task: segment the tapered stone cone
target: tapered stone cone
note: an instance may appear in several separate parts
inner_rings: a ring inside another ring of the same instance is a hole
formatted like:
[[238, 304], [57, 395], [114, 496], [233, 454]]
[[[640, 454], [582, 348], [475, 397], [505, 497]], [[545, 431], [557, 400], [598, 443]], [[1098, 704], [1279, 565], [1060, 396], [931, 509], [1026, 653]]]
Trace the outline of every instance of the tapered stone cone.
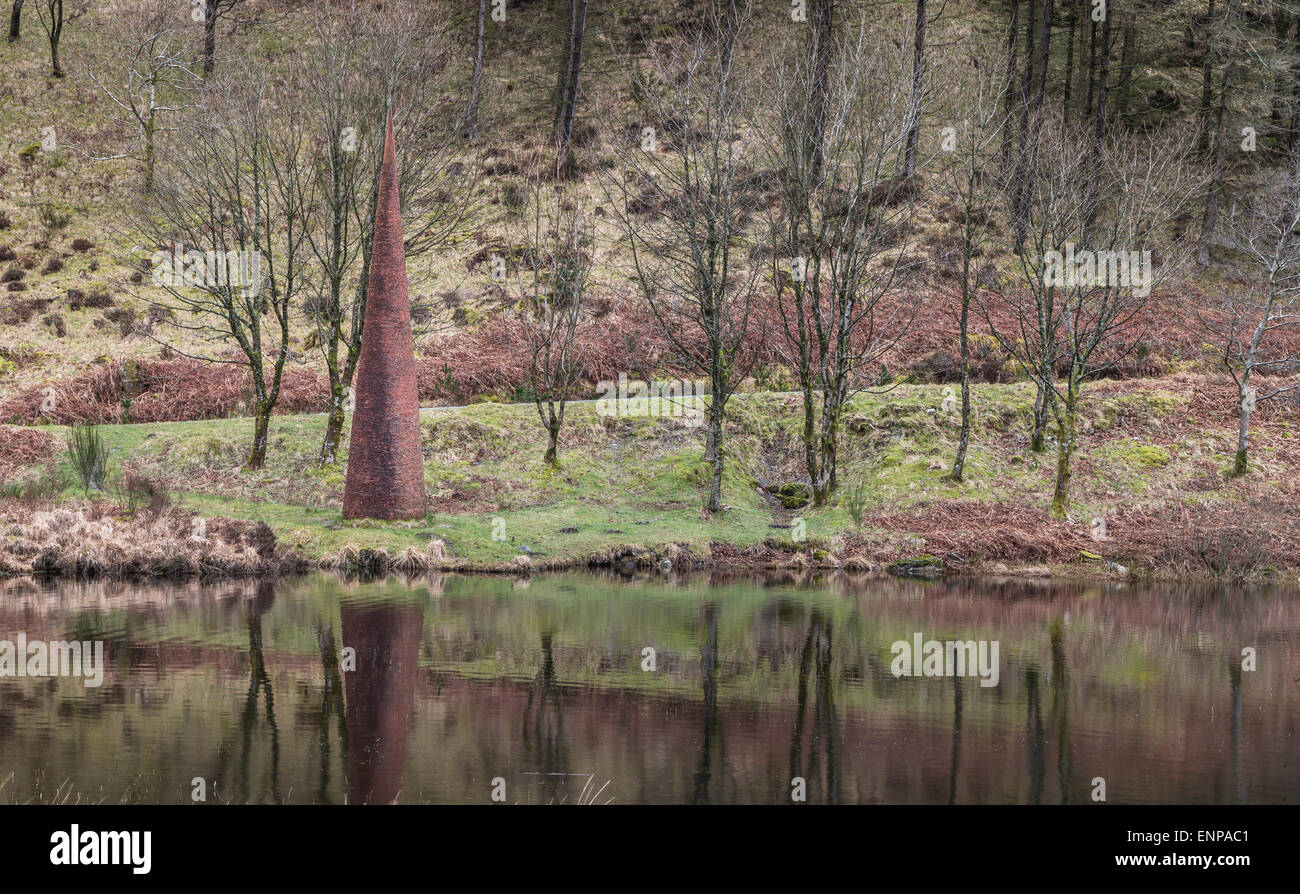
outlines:
[[424, 517], [426, 508], [416, 375], [391, 111], [387, 122], [363, 328], [361, 354], [354, 385], [355, 400], [344, 496], [343, 518], [402, 519]]

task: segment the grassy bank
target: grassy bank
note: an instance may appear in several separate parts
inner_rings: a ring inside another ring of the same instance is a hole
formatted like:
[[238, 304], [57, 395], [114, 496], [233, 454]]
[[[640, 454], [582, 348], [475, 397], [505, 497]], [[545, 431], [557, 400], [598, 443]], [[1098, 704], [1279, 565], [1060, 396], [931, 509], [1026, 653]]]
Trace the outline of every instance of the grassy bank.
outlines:
[[[40, 544], [19, 530], [30, 515], [59, 506], [137, 533], [145, 519], [165, 511], [179, 536], [190, 534], [185, 518], [266, 524], [287, 564], [387, 564], [401, 556], [412, 570], [434, 565], [472, 570], [523, 570], [588, 564], [814, 566], [869, 570], [924, 556], [919, 572], [1127, 573], [1190, 576], [1295, 576], [1298, 496], [1293, 471], [1300, 463], [1296, 413], [1285, 408], [1260, 421], [1248, 476], [1226, 479], [1232, 445], [1229, 413], [1214, 386], [1195, 377], [1098, 384], [1085, 410], [1068, 520], [1047, 518], [1055, 454], [1027, 450], [1033, 391], [1027, 384], [979, 386], [975, 393], [975, 430], [964, 482], [949, 477], [959, 419], [944, 407], [952, 386], [908, 386], [856, 398], [846, 420], [837, 504], [820, 510], [800, 505], [799, 396], [762, 393], [739, 395], [729, 406], [724, 514], [712, 518], [700, 510], [707, 479], [700, 430], [683, 417], [605, 417], [590, 403], [572, 405], [561, 441], [561, 468], [544, 465], [542, 431], [531, 405], [489, 403], [422, 411], [422, 428], [430, 515], [417, 523], [343, 522], [343, 467], [316, 468], [314, 461], [324, 416], [276, 417], [266, 468], [252, 473], [241, 468], [252, 428], [247, 418], [101, 427], [110, 454], [108, 486], [86, 500], [76, 486], [23, 496], [16, 481], [71, 474], [62, 428], [51, 428], [46, 458], [11, 474], [3, 509], [11, 541], [22, 533], [29, 551]], [[167, 493], [166, 509], [135, 507], [119, 482], [126, 473]], [[257, 551], [241, 527], [234, 532], [234, 553]]]

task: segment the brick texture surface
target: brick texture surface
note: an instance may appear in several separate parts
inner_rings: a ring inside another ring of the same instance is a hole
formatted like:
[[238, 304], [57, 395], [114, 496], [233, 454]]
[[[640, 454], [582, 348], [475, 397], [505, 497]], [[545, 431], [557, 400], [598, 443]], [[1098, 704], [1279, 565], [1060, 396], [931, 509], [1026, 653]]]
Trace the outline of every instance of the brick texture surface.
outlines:
[[343, 518], [404, 519], [422, 517], [426, 511], [417, 384], [397, 178], [395, 147], [390, 113], [386, 131], [363, 330], [361, 356], [356, 374], [354, 409], [344, 495]]

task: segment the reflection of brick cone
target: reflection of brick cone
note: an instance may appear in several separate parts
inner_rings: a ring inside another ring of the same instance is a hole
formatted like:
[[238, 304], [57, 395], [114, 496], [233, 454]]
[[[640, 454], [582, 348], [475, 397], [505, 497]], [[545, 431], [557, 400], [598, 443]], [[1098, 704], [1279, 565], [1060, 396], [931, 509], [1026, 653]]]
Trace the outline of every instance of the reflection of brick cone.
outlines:
[[355, 649], [356, 669], [344, 674], [349, 773], [349, 802], [356, 804], [393, 804], [402, 788], [416, 683], [423, 610], [418, 602], [366, 604], [345, 601], [340, 607], [344, 645]]
[[386, 132], [363, 328], [361, 355], [356, 374], [355, 401], [345, 485], [343, 518], [421, 518], [426, 512], [418, 398], [392, 124], [390, 112]]

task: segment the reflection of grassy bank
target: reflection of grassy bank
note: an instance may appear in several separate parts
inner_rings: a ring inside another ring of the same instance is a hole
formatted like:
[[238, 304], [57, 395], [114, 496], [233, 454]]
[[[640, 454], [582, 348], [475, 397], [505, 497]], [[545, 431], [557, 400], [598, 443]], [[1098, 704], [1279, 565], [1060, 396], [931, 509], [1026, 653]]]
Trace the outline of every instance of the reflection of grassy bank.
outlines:
[[[956, 571], [998, 571], [1050, 565], [1056, 573], [1102, 573], [1106, 559], [1137, 571], [1160, 565], [1164, 520], [1172, 508], [1206, 504], [1227, 519], [1266, 494], [1292, 519], [1295, 482], [1280, 484], [1297, 459], [1291, 417], [1281, 414], [1262, 422], [1255, 452], [1258, 472], [1230, 483], [1221, 477], [1232, 447], [1229, 427], [1217, 433], [1194, 419], [1184, 384], [1111, 385], [1089, 405], [1074, 484], [1075, 509], [1066, 523], [1046, 519], [1053, 457], [1029, 453], [1025, 433], [1034, 395], [1026, 384], [977, 386], [974, 442], [962, 484], [946, 477], [957, 433], [957, 420], [944, 410], [945, 386], [902, 386], [886, 395], [860, 395], [847, 414], [840, 482], [864, 493], [865, 516], [857, 527], [844, 506], [788, 508], [771, 491], [800, 478], [798, 396], [770, 394], [741, 395], [731, 404], [724, 514], [713, 519], [699, 511], [706, 478], [700, 432], [680, 418], [607, 418], [588, 403], [572, 407], [561, 440], [561, 469], [542, 463], [540, 431], [531, 405], [477, 404], [462, 410], [426, 410], [423, 415], [425, 468], [433, 514], [417, 524], [345, 523], [341, 520], [342, 468], [315, 468], [313, 458], [325, 419], [319, 416], [276, 417], [267, 468], [253, 473], [240, 469], [250, 421], [239, 419], [104, 427], [111, 465], [164, 484], [183, 513], [266, 523], [280, 546], [316, 562], [346, 552], [344, 564], [355, 564], [359, 554], [380, 568], [404, 555], [407, 569], [515, 570], [623, 563], [645, 566], [731, 563], [767, 567], [880, 567], [899, 558], [933, 553]], [[127, 521], [109, 492], [96, 500], [109, 520]], [[1297, 557], [1284, 549], [1270, 565], [1285, 570]], [[8, 500], [6, 519], [21, 523], [23, 508]], [[1105, 519], [1106, 538], [1095, 542], [1096, 519]], [[793, 540], [799, 516], [806, 526], [806, 540]]]

